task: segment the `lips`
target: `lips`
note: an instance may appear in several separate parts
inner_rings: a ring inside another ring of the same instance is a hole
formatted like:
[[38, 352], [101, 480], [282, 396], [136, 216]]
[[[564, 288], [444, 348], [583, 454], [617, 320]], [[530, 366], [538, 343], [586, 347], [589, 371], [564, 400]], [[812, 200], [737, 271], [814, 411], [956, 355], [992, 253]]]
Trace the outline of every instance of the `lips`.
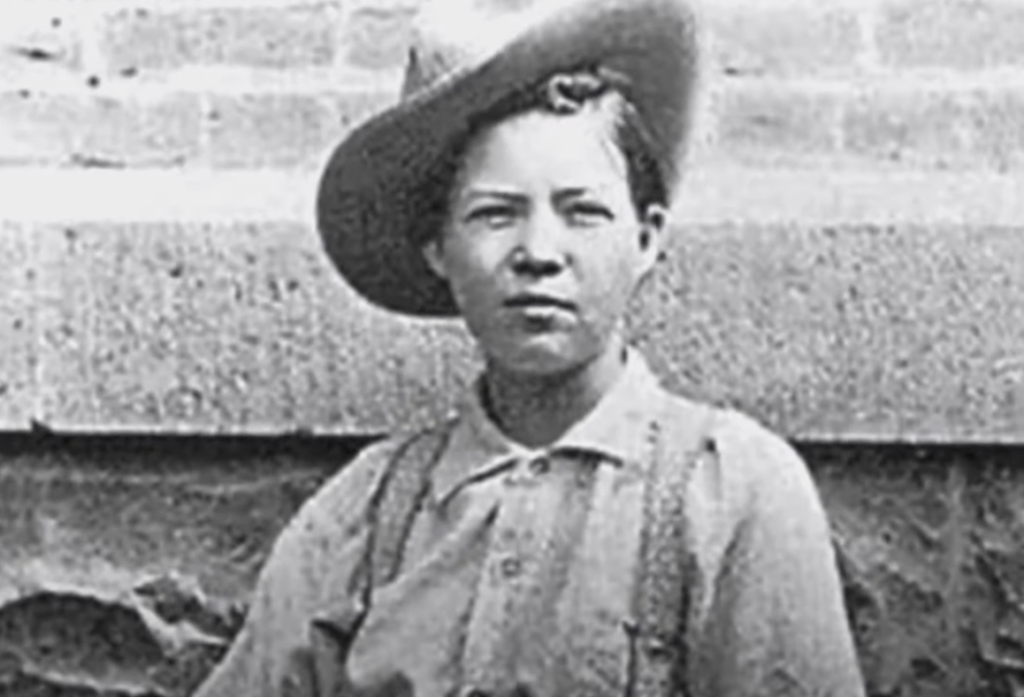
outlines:
[[534, 293], [522, 293], [510, 297], [503, 302], [505, 306], [511, 308], [553, 308], [571, 311], [576, 309], [575, 304], [570, 301], [560, 297], [551, 295]]

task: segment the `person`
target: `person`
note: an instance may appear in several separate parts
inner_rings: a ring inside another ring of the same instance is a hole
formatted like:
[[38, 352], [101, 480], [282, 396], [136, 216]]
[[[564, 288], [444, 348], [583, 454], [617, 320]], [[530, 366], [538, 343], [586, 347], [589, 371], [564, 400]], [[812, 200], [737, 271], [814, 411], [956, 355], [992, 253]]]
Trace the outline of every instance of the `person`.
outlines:
[[355, 129], [334, 151], [321, 181], [317, 217], [327, 253], [347, 281], [374, 304], [409, 316], [462, 318], [480, 351], [484, 368], [453, 418], [412, 434], [394, 435], [365, 449], [306, 503], [280, 536], [261, 574], [245, 624], [227, 655], [198, 692], [201, 697], [276, 695], [524, 696], [685, 694], [703, 697], [810, 695], [857, 697], [863, 690], [823, 508], [805, 464], [783, 440], [739, 412], [697, 404], [663, 389], [625, 333], [629, 301], [660, 258], [695, 99], [700, 44], [692, 10], [681, 0], [448, 0], [421, 8], [401, 102]]

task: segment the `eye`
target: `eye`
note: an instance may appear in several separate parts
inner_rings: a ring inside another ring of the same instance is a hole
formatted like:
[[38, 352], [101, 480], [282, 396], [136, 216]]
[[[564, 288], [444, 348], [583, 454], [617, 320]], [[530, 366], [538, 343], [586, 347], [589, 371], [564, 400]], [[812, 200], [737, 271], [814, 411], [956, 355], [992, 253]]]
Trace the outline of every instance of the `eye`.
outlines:
[[494, 228], [506, 226], [514, 220], [517, 212], [513, 206], [501, 204], [489, 204], [475, 207], [468, 211], [465, 217], [466, 222], [481, 224], [485, 226]]
[[614, 219], [614, 215], [610, 209], [599, 202], [586, 200], [576, 200], [567, 204], [566, 209], [566, 214], [571, 223], [582, 225], [594, 225], [610, 221]]

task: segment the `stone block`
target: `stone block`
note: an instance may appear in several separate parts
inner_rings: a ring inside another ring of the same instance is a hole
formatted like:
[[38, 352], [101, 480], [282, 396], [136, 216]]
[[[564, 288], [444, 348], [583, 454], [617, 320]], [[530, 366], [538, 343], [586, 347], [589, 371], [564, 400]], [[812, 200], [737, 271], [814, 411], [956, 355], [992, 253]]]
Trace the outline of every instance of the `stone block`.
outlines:
[[1024, 239], [1017, 228], [874, 226], [754, 226], [723, 225], [681, 230], [674, 236], [669, 258], [640, 299], [632, 321], [634, 335], [668, 382], [685, 391], [745, 408], [784, 432], [806, 438], [814, 437], [892, 441], [1018, 441], [1024, 427], [1014, 403], [1016, 389], [996, 366], [1021, 361], [1024, 284]]
[[330, 65], [334, 59], [339, 12], [337, 2], [277, 6], [229, 7], [210, 8], [184, 7], [179, 9], [145, 8], [117, 10], [109, 16], [104, 33], [104, 48], [111, 71], [116, 74], [130, 74], [172, 70], [190, 66], [233, 65], [258, 68], [289, 69]]
[[[476, 369], [474, 351], [459, 323], [403, 319], [369, 306], [340, 280], [321, 251], [317, 234], [302, 224], [253, 225], [148, 224], [49, 226], [36, 227], [38, 355], [36, 418], [56, 429], [283, 433], [296, 430], [377, 433], [443, 415]], [[1024, 433], [1019, 404], [1024, 317], [1023, 238], [1016, 227], [808, 226], [723, 224], [683, 228], [672, 234], [667, 260], [637, 300], [630, 331], [671, 386], [715, 401], [738, 405], [785, 433], [807, 438], [1018, 442]]]
[[412, 23], [416, 13], [415, 5], [407, 3], [376, 2], [362, 4], [349, 12], [342, 26], [341, 36], [342, 58], [350, 66], [373, 70], [400, 69], [404, 67], [411, 38]]
[[1019, 170], [1024, 168], [1024, 90], [992, 90], [976, 92], [973, 96], [972, 119], [974, 142], [979, 157], [989, 166], [1000, 171]]
[[0, 164], [99, 167], [159, 167], [178, 166], [191, 162], [197, 157], [199, 145], [199, 99], [193, 95], [173, 95], [152, 99], [122, 99], [105, 96], [36, 93], [28, 91], [0, 93], [0, 122], [5, 126], [4, 135], [0, 137]]
[[370, 433], [435, 416], [456, 398], [471, 352], [460, 329], [450, 325], [421, 326], [386, 315], [355, 298], [330, 267], [315, 233], [303, 225], [171, 225], [42, 227], [35, 231], [40, 241], [38, 311], [40, 316], [39, 419], [57, 429], [113, 431], [281, 432], [323, 430]]
[[205, 115], [206, 149], [204, 160], [210, 166], [221, 168], [286, 168], [318, 173], [327, 156], [349, 131], [371, 116], [396, 102], [396, 95], [385, 91], [356, 91], [343, 93], [325, 93], [320, 95], [276, 94], [221, 95], [210, 97]]
[[838, 151], [841, 102], [837, 95], [813, 93], [767, 85], [749, 85], [744, 87], [726, 88], [716, 93], [709, 103], [709, 113], [715, 124], [711, 154], [740, 164], [764, 167], [793, 167], [818, 166], [835, 159]]
[[793, 3], [729, 3], [709, 4], [705, 14], [711, 49], [709, 60], [713, 74], [726, 76], [797, 77], [851, 72], [856, 69], [863, 49], [857, 9], [848, 5], [797, 2]]
[[35, 353], [35, 325], [33, 296], [34, 274], [31, 239], [22, 226], [9, 222], [0, 222], [0, 256], [4, 261], [0, 268], [0, 340], [3, 349], [0, 353], [0, 430], [24, 430], [30, 423], [35, 392], [34, 375], [37, 357]]
[[211, 97], [205, 119], [207, 134], [206, 162], [215, 167], [255, 168], [274, 167], [282, 168], [299, 167], [310, 168], [319, 162], [338, 136], [334, 106], [330, 100], [317, 96], [285, 95], [223, 95]]
[[1024, 65], [1024, 51], [1020, 38], [1024, 33], [1024, 6], [1018, 2], [999, 0], [891, 0], [881, 6], [875, 31], [879, 54], [883, 63], [899, 68], [952, 68], [962, 71]]
[[0, 88], [29, 88], [48, 83], [66, 84], [78, 82], [82, 64], [81, 28], [78, 15], [72, 7], [17, 0], [0, 3]]
[[92, 102], [93, 120], [83, 127], [78, 164], [123, 167], [161, 167], [180, 166], [193, 163], [198, 158], [200, 135], [198, 98], [193, 95], [173, 95], [154, 100], [119, 101], [112, 99], [97, 99]]
[[984, 163], [974, 146], [971, 98], [968, 94], [936, 90], [903, 90], [896, 92], [873, 91], [860, 96], [849, 103], [843, 116], [844, 147], [847, 152], [857, 158], [864, 158], [869, 166], [890, 165], [944, 169], [974, 167]]
[[79, 100], [73, 98], [36, 95], [27, 91], [0, 93], [0, 123], [3, 127], [0, 131], [0, 163], [6, 166], [17, 165], [52, 165], [69, 163], [75, 150], [74, 138], [76, 125], [81, 123], [84, 110]]

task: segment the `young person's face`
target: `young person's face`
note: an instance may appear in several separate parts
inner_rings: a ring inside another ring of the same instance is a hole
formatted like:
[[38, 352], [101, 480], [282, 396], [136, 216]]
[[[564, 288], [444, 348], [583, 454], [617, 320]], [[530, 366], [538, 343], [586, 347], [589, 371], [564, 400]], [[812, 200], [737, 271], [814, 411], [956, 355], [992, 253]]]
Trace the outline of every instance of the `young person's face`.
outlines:
[[587, 108], [569, 116], [533, 111], [517, 115], [481, 132], [469, 145], [451, 195], [448, 216], [441, 237], [425, 246], [426, 258], [435, 272], [448, 281], [455, 301], [488, 361], [509, 372], [534, 375], [552, 375], [577, 368], [620, 346], [621, 320], [636, 286], [656, 261], [666, 211], [656, 205], [639, 215], [631, 199], [625, 158], [612, 139], [611, 117], [606, 111]]

